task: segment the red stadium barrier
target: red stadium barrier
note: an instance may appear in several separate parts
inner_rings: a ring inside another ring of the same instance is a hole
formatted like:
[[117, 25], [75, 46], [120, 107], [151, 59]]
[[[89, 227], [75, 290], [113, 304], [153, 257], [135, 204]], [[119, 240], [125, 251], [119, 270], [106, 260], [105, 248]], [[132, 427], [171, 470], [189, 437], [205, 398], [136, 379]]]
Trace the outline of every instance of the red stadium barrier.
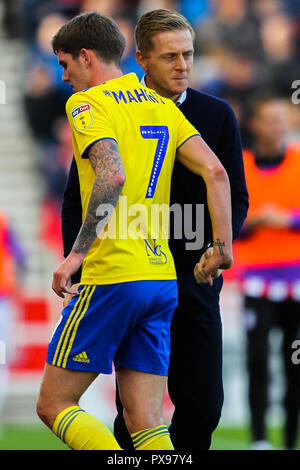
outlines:
[[12, 373], [41, 372], [44, 368], [47, 349], [49, 339], [50, 321], [50, 307], [47, 299], [40, 297], [25, 297], [18, 299], [18, 317], [14, 326], [15, 358], [10, 365], [10, 370]]

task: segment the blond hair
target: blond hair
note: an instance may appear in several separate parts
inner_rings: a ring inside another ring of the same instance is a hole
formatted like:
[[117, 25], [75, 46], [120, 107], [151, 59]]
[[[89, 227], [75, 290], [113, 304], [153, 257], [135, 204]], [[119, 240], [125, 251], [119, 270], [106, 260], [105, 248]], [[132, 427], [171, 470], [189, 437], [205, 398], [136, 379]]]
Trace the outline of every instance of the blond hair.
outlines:
[[138, 50], [145, 54], [151, 51], [153, 47], [152, 38], [158, 33], [189, 29], [194, 42], [195, 37], [195, 33], [191, 25], [185, 17], [179, 13], [174, 11], [162, 9], [157, 9], [148, 12], [141, 16], [135, 29], [135, 41]]

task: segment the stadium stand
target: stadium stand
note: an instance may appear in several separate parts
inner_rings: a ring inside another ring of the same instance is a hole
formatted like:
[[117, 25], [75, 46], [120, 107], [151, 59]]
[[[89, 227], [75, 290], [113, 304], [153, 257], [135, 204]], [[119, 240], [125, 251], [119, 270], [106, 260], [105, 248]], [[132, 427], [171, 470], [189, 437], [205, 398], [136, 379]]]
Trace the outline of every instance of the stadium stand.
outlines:
[[7, 39], [0, 26], [0, 66], [1, 74], [0, 79], [5, 83], [6, 95], [6, 103], [0, 106], [0, 139], [1, 145], [0, 172], [0, 206], [5, 212], [16, 233], [22, 244], [26, 259], [26, 269], [19, 283], [14, 302], [16, 313], [16, 320], [13, 325], [15, 350], [14, 359], [10, 365], [11, 380], [6, 403], [4, 410], [3, 421], [8, 422], [24, 418], [27, 422], [29, 415], [35, 418], [33, 397], [36, 393], [44, 363], [47, 342], [53, 325], [51, 300], [45, 286], [49, 286], [51, 277], [51, 268], [54, 262], [53, 254], [49, 252], [39, 238], [40, 216], [40, 202], [43, 190], [37, 168], [36, 148], [28, 131], [21, 104], [22, 96], [22, 79], [20, 59], [24, 51], [20, 41]]

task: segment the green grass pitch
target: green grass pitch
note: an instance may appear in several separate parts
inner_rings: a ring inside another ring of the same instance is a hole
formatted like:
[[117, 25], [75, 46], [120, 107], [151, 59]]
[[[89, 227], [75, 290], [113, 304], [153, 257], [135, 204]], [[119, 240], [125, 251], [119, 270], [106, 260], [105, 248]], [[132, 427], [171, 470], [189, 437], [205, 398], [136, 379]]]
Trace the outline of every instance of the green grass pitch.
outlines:
[[[63, 443], [45, 427], [34, 425], [28, 426], [8, 426], [3, 429], [0, 436], [0, 450], [69, 450], [67, 446]], [[245, 428], [234, 428], [220, 427], [214, 432], [211, 450], [245, 450], [249, 449], [250, 439], [249, 429]], [[269, 439], [275, 449], [282, 449], [282, 430], [279, 428], [272, 428], [269, 432]], [[300, 434], [297, 448], [300, 449]]]

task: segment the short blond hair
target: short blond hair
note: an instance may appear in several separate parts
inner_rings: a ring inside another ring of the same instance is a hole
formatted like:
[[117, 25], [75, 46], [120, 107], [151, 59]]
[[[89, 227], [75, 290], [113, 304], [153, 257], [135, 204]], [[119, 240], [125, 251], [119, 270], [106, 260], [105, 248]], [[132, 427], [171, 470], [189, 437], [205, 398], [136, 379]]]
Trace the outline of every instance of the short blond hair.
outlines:
[[189, 30], [194, 41], [195, 37], [195, 33], [191, 25], [185, 17], [176, 11], [161, 9], [157, 9], [148, 12], [141, 16], [135, 29], [135, 40], [137, 49], [146, 54], [152, 50], [153, 46], [152, 38], [159, 33], [180, 30]]

